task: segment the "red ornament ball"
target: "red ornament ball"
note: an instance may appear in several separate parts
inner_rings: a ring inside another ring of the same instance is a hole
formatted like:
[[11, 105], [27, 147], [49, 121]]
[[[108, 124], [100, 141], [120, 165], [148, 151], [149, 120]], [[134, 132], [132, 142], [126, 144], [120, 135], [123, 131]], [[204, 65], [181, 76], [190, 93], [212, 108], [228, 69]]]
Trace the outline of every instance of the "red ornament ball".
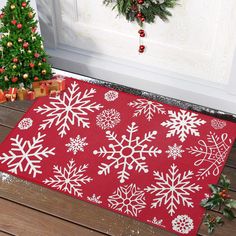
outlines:
[[10, 80], [14, 83], [16, 83], [18, 81], [18, 77], [14, 77]]
[[45, 62], [47, 61], [46, 58], [43, 58], [42, 61]]
[[23, 44], [23, 48], [28, 48], [29, 47], [29, 43], [28, 42], [24, 42]]
[[30, 63], [29, 66], [32, 68], [34, 68], [35, 64], [34, 63]]
[[34, 56], [35, 58], [39, 58], [40, 56], [40, 54], [39, 53], [35, 53]]
[[18, 63], [18, 58], [13, 58], [12, 62], [13, 60], [13, 63]]
[[14, 25], [18, 24], [17, 23], [17, 21], [15, 20], [13, 20], [10, 22]]
[[0, 74], [4, 73], [5, 71], [5, 69], [4, 68], [0, 68]]
[[145, 18], [143, 17], [140, 19], [143, 23], [145, 20]]
[[140, 12], [138, 12], [136, 16], [137, 18], [141, 18], [142, 17], [142, 13]]
[[138, 0], [138, 2], [137, 0], [138, 4], [143, 4], [144, 2], [144, 0]]
[[22, 24], [18, 23], [20, 24], [17, 24], [17, 28], [20, 29], [22, 28]]
[[139, 48], [139, 53], [144, 53], [144, 50], [140, 49]]
[[0, 19], [3, 19], [4, 17], [4, 13], [1, 13], [0, 15]]
[[37, 29], [36, 27], [33, 27], [31, 30], [32, 33], [35, 33]]
[[26, 1], [25, 3], [24, 1], [22, 4], [22, 7], [26, 7], [27, 5]]
[[137, 32], [140, 34], [144, 34], [145, 33], [143, 29], [141, 29]]
[[139, 49], [144, 50], [145, 48], [145, 46], [144, 45], [140, 45]]
[[141, 37], [145, 37], [145, 33], [141, 33], [140, 36]]
[[40, 79], [37, 77], [38, 76], [34, 77], [34, 81], [38, 81]]

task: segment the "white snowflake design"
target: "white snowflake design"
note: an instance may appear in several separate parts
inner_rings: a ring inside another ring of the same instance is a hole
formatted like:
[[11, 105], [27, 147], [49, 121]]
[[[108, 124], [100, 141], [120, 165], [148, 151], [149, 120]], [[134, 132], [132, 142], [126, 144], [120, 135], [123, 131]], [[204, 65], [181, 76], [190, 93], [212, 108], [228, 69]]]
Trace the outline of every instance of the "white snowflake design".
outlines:
[[47, 119], [44, 119], [42, 124], [40, 125], [40, 129], [44, 130], [47, 128], [51, 128], [53, 124], [58, 127], [57, 130], [62, 138], [70, 129], [70, 124], [71, 126], [75, 125], [79, 127], [82, 125], [83, 128], [89, 128], [90, 124], [88, 116], [89, 112], [94, 112], [95, 110], [99, 110], [104, 106], [91, 101], [91, 100], [96, 92], [96, 90], [92, 88], [89, 91], [87, 88], [83, 94], [80, 90], [78, 83], [74, 82], [68, 89], [68, 91], [63, 93], [59, 96], [54, 97], [50, 97], [50, 105], [44, 105], [33, 110], [43, 115], [47, 114], [46, 115]]
[[179, 170], [175, 164], [172, 164], [168, 174], [167, 172], [165, 176], [164, 173], [158, 171], [154, 171], [154, 178], [156, 181], [156, 185], [152, 184], [151, 187], [145, 188], [145, 191], [152, 193], [150, 194], [155, 194], [156, 198], [153, 201], [151, 208], [155, 208], [158, 206], [164, 205], [168, 211], [168, 213], [172, 216], [175, 212], [179, 205], [190, 207], [194, 207], [190, 194], [200, 190], [203, 188], [190, 181], [195, 174], [191, 171], [185, 171], [183, 174], [179, 173]]
[[20, 130], [26, 130], [30, 128], [30, 126], [31, 128], [33, 124], [33, 120], [30, 118], [25, 118], [23, 119], [19, 122], [18, 127]]
[[194, 227], [193, 220], [187, 215], [179, 215], [173, 220], [172, 221], [172, 229], [177, 232], [184, 234], [188, 234], [190, 231], [194, 229]]
[[15, 138], [11, 138], [12, 143], [12, 147], [8, 154], [4, 153], [0, 156], [0, 160], [2, 164], [7, 163], [9, 170], [9, 172], [16, 174], [18, 174], [18, 172], [26, 172], [31, 175], [35, 178], [37, 174], [42, 174], [41, 168], [40, 164], [43, 159], [43, 158], [47, 158], [51, 155], [55, 155], [54, 150], [56, 149], [54, 148], [49, 149], [48, 146], [44, 148], [42, 144], [44, 141], [45, 134], [43, 135], [39, 132], [36, 137], [32, 137], [32, 141], [26, 140], [24, 141], [18, 134]]
[[82, 188], [81, 190], [82, 184], [86, 184], [92, 181], [92, 178], [85, 175], [85, 173], [88, 167], [88, 164], [87, 164], [77, 167], [75, 162], [72, 158], [67, 165], [67, 166], [63, 168], [56, 165], [53, 166], [53, 170], [54, 174], [53, 179], [51, 176], [50, 178], [43, 181], [46, 185], [50, 186], [55, 189], [60, 190], [78, 197], [82, 197], [83, 195]]
[[131, 185], [120, 186], [108, 199], [110, 209], [111, 208], [126, 214], [133, 216], [137, 216], [146, 206], [144, 194], [145, 194], [144, 191], [140, 190], [135, 184], [129, 184]]
[[151, 220], [147, 220], [147, 222], [155, 225], [160, 226], [165, 228], [165, 226], [161, 223], [163, 223], [163, 219], [158, 220], [157, 217], [155, 217]]
[[177, 135], [182, 143], [185, 141], [188, 135], [199, 136], [200, 136], [200, 134], [197, 128], [197, 127], [202, 125], [206, 123], [206, 121], [201, 119], [198, 119], [198, 114], [193, 113], [189, 111], [181, 110], [178, 112], [172, 111], [168, 111], [168, 114], [170, 118], [171, 119], [161, 123], [162, 126], [165, 127], [169, 128], [169, 130], [166, 136], [167, 138]]
[[149, 170], [145, 160], [147, 155], [151, 157], [153, 156], [155, 157], [162, 152], [158, 147], [152, 146], [148, 148], [148, 143], [152, 142], [157, 134], [157, 131], [152, 131], [145, 133], [143, 138], [133, 135], [138, 132], [138, 127], [134, 121], [127, 129], [128, 135], [122, 135], [121, 140], [117, 139], [117, 134], [107, 130], [106, 135], [107, 139], [114, 142], [114, 144], [109, 144], [109, 149], [102, 147], [98, 150], [94, 150], [94, 155], [98, 155], [106, 158], [109, 162], [108, 164], [104, 163], [100, 164], [98, 174], [101, 175], [106, 175], [110, 174], [112, 166], [113, 167], [118, 170], [117, 174], [121, 184], [128, 180], [130, 175], [129, 171], [133, 170], [140, 172], [148, 173]]
[[119, 94], [117, 91], [110, 90], [110, 92], [109, 90], [106, 94], [105, 92], [104, 99], [110, 102], [114, 101], [118, 98]]
[[93, 194], [90, 198], [88, 195], [87, 200], [89, 201], [97, 204], [101, 204], [103, 202], [99, 199], [101, 199], [101, 196], [96, 196], [96, 194]]
[[169, 150], [166, 151], [167, 154], [168, 152], [168, 158], [173, 158], [175, 160], [179, 157], [181, 158], [182, 157], [182, 153], [184, 153], [184, 150], [182, 150], [182, 145], [179, 145], [179, 147], [176, 143], [172, 146], [168, 146]]
[[136, 99], [138, 100], [128, 103], [129, 106], [133, 107], [137, 108], [136, 109], [133, 116], [136, 117], [143, 114], [148, 119], [146, 120], [151, 121], [155, 113], [162, 114], [166, 114], [166, 112], [162, 104], [158, 103], [159, 102], [143, 99]]
[[76, 138], [70, 138], [70, 142], [65, 145], [67, 148], [68, 146], [67, 152], [73, 152], [74, 155], [76, 155], [78, 151], [84, 152], [84, 147], [88, 145], [89, 144], [84, 141], [86, 141], [86, 137], [81, 138], [78, 134]]
[[222, 120], [216, 119], [212, 119], [211, 121], [211, 125], [213, 128], [217, 130], [222, 129], [226, 126], [226, 122]]
[[120, 118], [120, 113], [114, 109], [109, 109], [105, 110], [96, 117], [96, 124], [101, 128], [105, 130], [106, 129], [114, 128], [119, 122], [120, 124], [121, 119]]
[[198, 171], [197, 175], [198, 179], [203, 179], [208, 176], [212, 174], [217, 177], [220, 173], [220, 169], [219, 169], [224, 163], [227, 157], [227, 153], [229, 152], [232, 142], [232, 139], [228, 139], [228, 135], [229, 134], [225, 133], [220, 136], [212, 132], [210, 132], [207, 136], [207, 141], [201, 140], [198, 141], [199, 146], [193, 146], [195, 147], [186, 148], [188, 149], [190, 154], [194, 155], [201, 158], [194, 162], [195, 167], [196, 166], [203, 166]]

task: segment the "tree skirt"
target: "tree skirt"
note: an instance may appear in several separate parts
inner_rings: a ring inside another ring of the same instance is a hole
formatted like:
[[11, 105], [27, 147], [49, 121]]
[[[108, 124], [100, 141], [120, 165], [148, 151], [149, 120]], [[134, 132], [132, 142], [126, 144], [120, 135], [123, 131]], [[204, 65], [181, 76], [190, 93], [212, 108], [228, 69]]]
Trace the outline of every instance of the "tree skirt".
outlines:
[[235, 124], [154, 101], [145, 99], [137, 96], [86, 82], [67, 78], [67, 90], [58, 97], [45, 97], [37, 100], [9, 135], [0, 148], [0, 170], [30, 181], [97, 205], [110, 210], [181, 235], [196, 235], [205, 210], [200, 205], [201, 200], [209, 193], [209, 184], [216, 184], [226, 161], [236, 136]]

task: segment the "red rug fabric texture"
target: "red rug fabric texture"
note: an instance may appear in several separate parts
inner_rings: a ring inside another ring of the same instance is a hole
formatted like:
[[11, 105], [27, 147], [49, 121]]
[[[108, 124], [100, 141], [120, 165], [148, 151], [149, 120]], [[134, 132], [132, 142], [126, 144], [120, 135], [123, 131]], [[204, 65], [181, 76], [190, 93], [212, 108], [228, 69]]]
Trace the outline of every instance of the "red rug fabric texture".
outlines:
[[200, 206], [200, 201], [210, 193], [208, 185], [217, 183], [236, 136], [236, 124], [143, 98], [130, 94], [75, 79], [66, 78], [67, 90], [58, 97], [46, 97], [38, 99], [21, 120], [0, 147], [0, 170], [80, 199], [135, 219], [173, 232], [180, 235], [196, 235], [205, 210]]

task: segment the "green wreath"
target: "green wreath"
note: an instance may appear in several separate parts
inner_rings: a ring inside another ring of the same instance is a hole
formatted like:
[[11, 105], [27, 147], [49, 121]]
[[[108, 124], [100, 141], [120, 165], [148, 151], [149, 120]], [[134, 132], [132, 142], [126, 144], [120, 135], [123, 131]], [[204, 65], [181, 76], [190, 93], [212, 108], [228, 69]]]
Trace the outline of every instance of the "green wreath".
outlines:
[[156, 16], [157, 16], [164, 21], [167, 21], [170, 16], [172, 16], [170, 9], [175, 7], [177, 4], [177, 0], [105, 0], [102, 2], [106, 5], [110, 5], [113, 6], [113, 9], [117, 9], [119, 14], [125, 16], [126, 19], [131, 22], [136, 21], [142, 27], [144, 22], [149, 23], [154, 23]]

